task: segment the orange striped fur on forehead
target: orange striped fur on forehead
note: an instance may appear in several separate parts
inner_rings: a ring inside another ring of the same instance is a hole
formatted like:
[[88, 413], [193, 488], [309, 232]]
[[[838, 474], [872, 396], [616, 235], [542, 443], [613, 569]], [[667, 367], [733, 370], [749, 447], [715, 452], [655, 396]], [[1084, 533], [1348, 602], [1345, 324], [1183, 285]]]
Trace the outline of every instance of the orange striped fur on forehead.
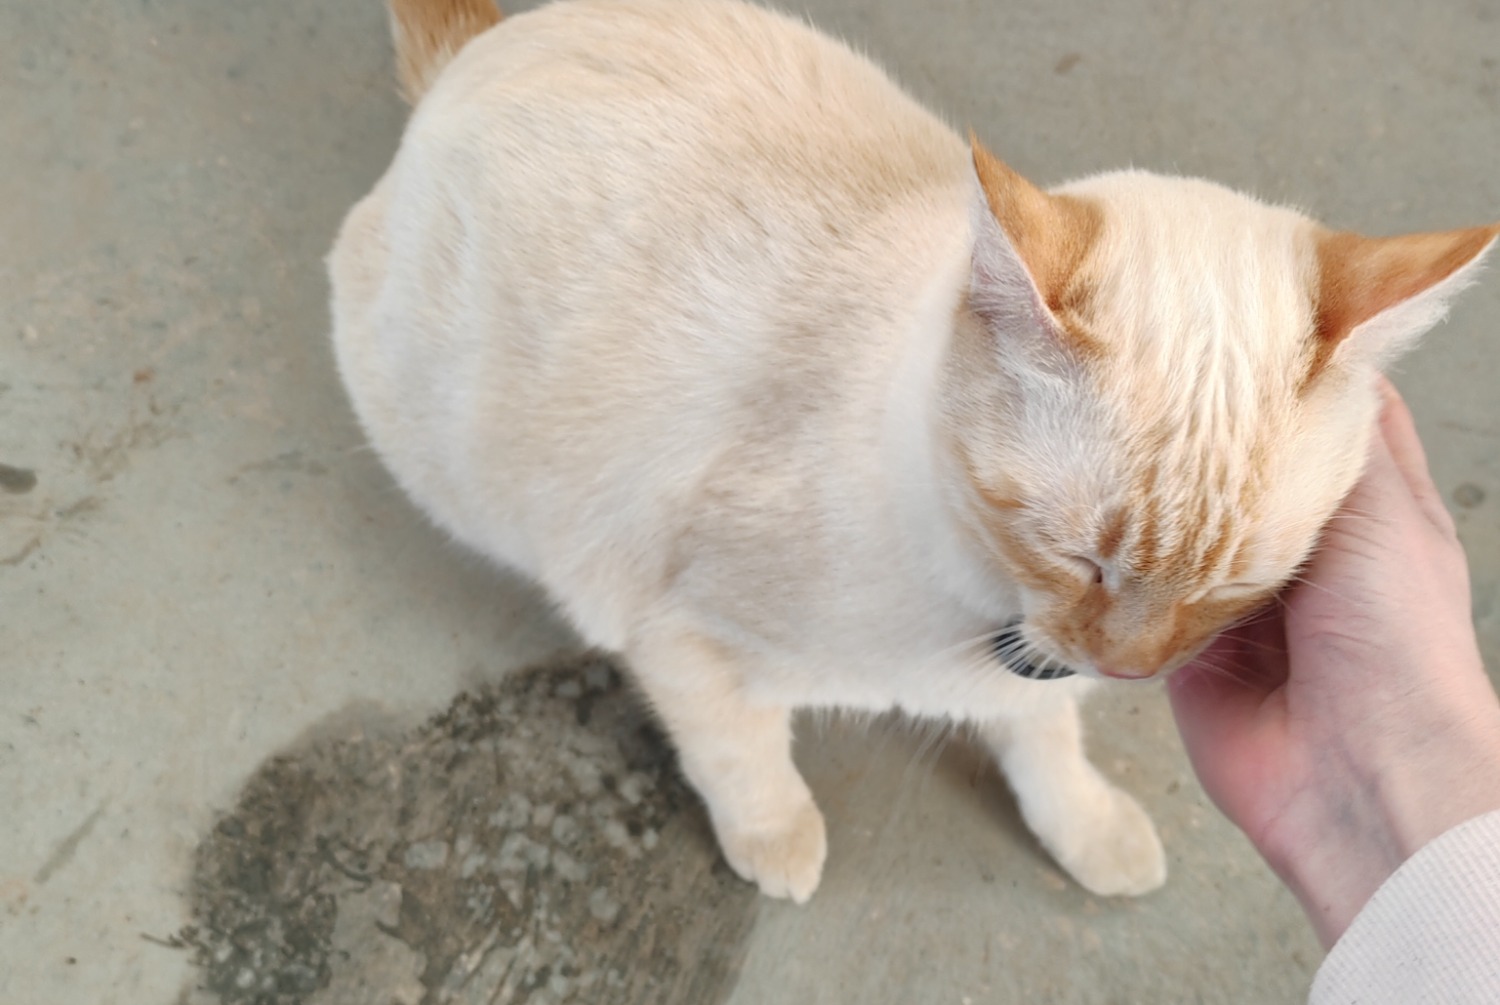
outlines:
[[1126, 499], [1105, 523], [1099, 535], [1100, 556], [1107, 546], [1113, 553], [1113, 559], [1142, 578], [1193, 587], [1233, 574], [1245, 564], [1244, 545], [1248, 530], [1256, 522], [1266, 473], [1252, 469], [1244, 476], [1231, 479], [1228, 462], [1211, 466], [1206, 470], [1170, 465], [1156, 459], [1140, 463]]
[[[1243, 565], [1243, 524], [1230, 507], [1222, 507], [1216, 520], [1205, 520], [1207, 493], [1200, 494], [1188, 515], [1168, 513], [1161, 494], [1151, 493], [1107, 511], [1098, 525], [1096, 556], [1126, 565], [1131, 584], [1119, 592], [1075, 574], [1032, 525], [1037, 515], [1013, 487], [987, 488], [970, 471], [982, 540], [1019, 584], [1051, 598], [1035, 615], [1034, 627], [1068, 653], [1102, 659], [1117, 667], [1159, 668], [1193, 650], [1227, 623], [1257, 607], [1266, 597], [1258, 594], [1226, 599], [1202, 595], [1201, 589], [1238, 576]], [[1182, 533], [1169, 533], [1166, 526], [1173, 521]], [[1143, 478], [1137, 488], [1150, 484]]]
[[[1233, 617], [1262, 602], [1315, 546], [1319, 530], [1358, 475], [1374, 403], [1369, 384], [1376, 372], [1436, 323], [1500, 233], [1500, 226], [1380, 239], [1330, 231], [1295, 210], [1273, 206], [1207, 181], [1128, 171], [1095, 175], [1043, 192], [973, 141], [970, 148], [980, 193], [970, 208], [976, 231], [970, 284], [945, 364], [943, 413], [967, 478], [968, 534], [1015, 581], [1041, 595], [1029, 598], [1034, 629], [1100, 665], [1151, 667], [1192, 647]], [[1080, 558], [1105, 569], [1095, 583]]]
[[[1121, 490], [1104, 495], [1097, 506], [1082, 505], [1073, 514], [1055, 509], [1041, 512], [1047, 501], [1031, 497], [1016, 479], [1000, 485], [988, 484], [961, 444], [954, 443], [954, 454], [960, 459], [986, 540], [1005, 557], [1007, 566], [1025, 585], [1065, 594], [1075, 587], [1077, 578], [1058, 563], [1065, 555], [1048, 553], [1063, 546], [1052, 529], [1060, 522], [1074, 523], [1064, 531], [1077, 555], [1113, 566], [1134, 580], [1186, 591], [1239, 576], [1248, 564], [1246, 549], [1250, 529], [1256, 524], [1268, 475], [1257, 470], [1248, 477], [1230, 477], [1225, 464], [1210, 471], [1195, 472], [1147, 458], [1124, 464]], [[1027, 533], [1049, 524], [1048, 534]], [[1254, 451], [1261, 458], [1269, 456], [1266, 451]]]

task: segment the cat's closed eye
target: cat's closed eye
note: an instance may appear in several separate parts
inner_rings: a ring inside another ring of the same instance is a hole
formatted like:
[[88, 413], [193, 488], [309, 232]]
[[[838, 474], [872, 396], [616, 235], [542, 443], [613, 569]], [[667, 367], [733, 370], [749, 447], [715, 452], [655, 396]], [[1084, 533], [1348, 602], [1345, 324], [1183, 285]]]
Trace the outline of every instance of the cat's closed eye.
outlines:
[[1102, 566], [1096, 561], [1086, 556], [1080, 555], [1069, 555], [1065, 560], [1071, 570], [1083, 581], [1092, 585], [1098, 585], [1104, 583], [1105, 575]]

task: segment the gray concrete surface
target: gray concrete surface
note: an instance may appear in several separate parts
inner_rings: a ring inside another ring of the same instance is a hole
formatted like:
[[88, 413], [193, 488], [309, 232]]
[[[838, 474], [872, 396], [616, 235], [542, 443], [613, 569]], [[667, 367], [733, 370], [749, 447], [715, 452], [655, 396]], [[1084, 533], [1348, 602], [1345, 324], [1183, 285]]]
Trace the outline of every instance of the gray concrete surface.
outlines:
[[[459, 553], [418, 520], [362, 445], [330, 365], [321, 262], [340, 216], [383, 170], [401, 129], [379, 0], [0, 2], [0, 458], [0, 494], [0, 998], [13, 1005], [184, 1001], [201, 976], [173, 939], [185, 923], [194, 849], [266, 758], [353, 707], [415, 723], [463, 690], [571, 644], [528, 586]], [[1207, 175], [1375, 233], [1460, 225], [1500, 218], [1500, 7], [1493, 0], [1192, 3], [1185, 0], [894, 3], [889, 0], [808, 0], [811, 18], [874, 53], [929, 104], [978, 129], [1019, 168], [1046, 182], [1122, 163]], [[935, 754], [898, 729], [808, 724], [800, 755], [830, 820], [832, 859], [822, 890], [808, 908], [760, 903], [728, 999], [734, 1003], [1284, 1003], [1299, 1000], [1321, 956], [1294, 904], [1195, 788], [1157, 691], [1105, 695], [1092, 712], [1098, 761], [1139, 795], [1160, 822], [1174, 872], [1166, 890], [1135, 903], [1100, 902], [1063, 881], [1026, 835], [998, 782], [961, 744]], [[1475, 613], [1491, 667], [1500, 666], [1500, 405], [1496, 404], [1500, 279], [1489, 277], [1401, 373], [1474, 563]]]

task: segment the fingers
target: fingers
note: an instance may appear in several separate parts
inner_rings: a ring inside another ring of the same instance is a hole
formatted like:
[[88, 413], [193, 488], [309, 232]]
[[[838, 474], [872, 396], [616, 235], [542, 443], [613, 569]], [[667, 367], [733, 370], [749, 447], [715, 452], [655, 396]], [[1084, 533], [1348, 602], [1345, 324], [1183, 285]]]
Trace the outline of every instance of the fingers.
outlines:
[[1377, 389], [1383, 402], [1379, 420], [1379, 430], [1383, 439], [1402, 474], [1413, 488], [1424, 481], [1430, 484], [1426, 455], [1417, 433], [1412, 414], [1393, 383], [1383, 375], [1377, 377]]
[[1279, 611], [1228, 632], [1214, 641], [1202, 655], [1167, 679], [1168, 691], [1179, 726], [1190, 748], [1200, 741], [1211, 744], [1239, 731], [1258, 716], [1267, 697], [1287, 680], [1287, 666], [1284, 648], [1284, 625]]
[[1380, 469], [1389, 463], [1399, 475], [1409, 494], [1428, 521], [1447, 536], [1455, 535], [1454, 524], [1431, 477], [1424, 448], [1417, 433], [1411, 412], [1392, 383], [1382, 375], [1376, 384], [1384, 401], [1378, 428], [1379, 434], [1372, 446], [1370, 474], [1378, 476]]

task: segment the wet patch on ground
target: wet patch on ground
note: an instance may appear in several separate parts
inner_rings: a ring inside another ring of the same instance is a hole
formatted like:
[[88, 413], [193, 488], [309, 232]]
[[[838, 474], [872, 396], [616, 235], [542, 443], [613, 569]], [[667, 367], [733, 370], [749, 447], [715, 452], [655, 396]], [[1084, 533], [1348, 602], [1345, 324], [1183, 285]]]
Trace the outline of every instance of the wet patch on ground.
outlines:
[[0, 490], [12, 494], [24, 494], [29, 492], [35, 487], [37, 480], [35, 473], [31, 470], [0, 463]]
[[589, 656], [561, 666], [529, 671], [459, 697], [446, 711], [409, 732], [336, 723], [300, 748], [266, 762], [198, 849], [190, 894], [194, 922], [177, 937], [194, 952], [201, 979], [184, 999], [233, 1005], [349, 1003], [588, 1003], [592, 1005], [709, 1005], [724, 1000], [733, 986], [756, 909], [756, 893], [722, 864], [701, 808], [676, 771], [670, 750], [607, 660]]

